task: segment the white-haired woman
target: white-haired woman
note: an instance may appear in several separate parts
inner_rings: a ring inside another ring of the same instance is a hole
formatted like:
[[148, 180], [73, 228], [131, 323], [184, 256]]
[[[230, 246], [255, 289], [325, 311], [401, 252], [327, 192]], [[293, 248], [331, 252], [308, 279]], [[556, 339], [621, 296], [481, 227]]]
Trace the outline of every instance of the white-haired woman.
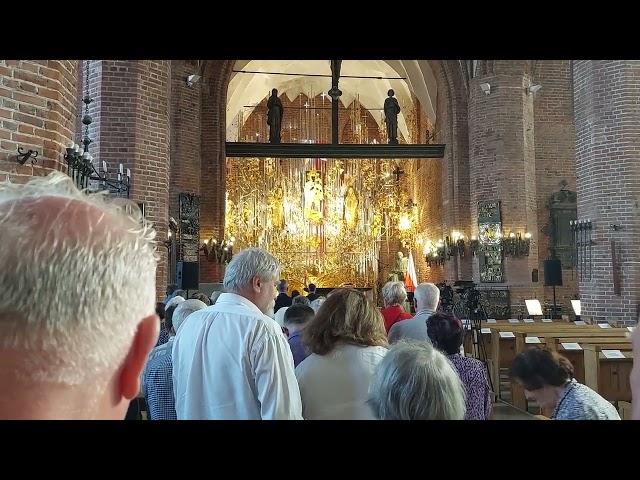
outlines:
[[402, 320], [412, 318], [411, 314], [404, 311], [402, 305], [406, 302], [407, 294], [404, 286], [402, 282], [387, 282], [382, 289], [382, 294], [385, 307], [381, 311], [384, 321], [385, 329], [387, 333], [394, 324]]
[[465, 415], [465, 397], [464, 388], [458, 375], [445, 356], [427, 342], [399, 342], [391, 348], [385, 357], [378, 365], [370, 388], [369, 403], [378, 419], [385, 420], [462, 420]]

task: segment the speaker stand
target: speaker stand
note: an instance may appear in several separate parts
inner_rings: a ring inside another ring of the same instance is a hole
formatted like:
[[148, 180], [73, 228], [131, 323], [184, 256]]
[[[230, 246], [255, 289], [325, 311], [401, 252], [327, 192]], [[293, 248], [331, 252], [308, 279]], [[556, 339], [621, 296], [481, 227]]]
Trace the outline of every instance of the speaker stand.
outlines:
[[554, 319], [558, 318], [556, 315], [557, 310], [556, 303], [556, 287], [557, 286], [553, 285], [553, 308], [551, 318]]

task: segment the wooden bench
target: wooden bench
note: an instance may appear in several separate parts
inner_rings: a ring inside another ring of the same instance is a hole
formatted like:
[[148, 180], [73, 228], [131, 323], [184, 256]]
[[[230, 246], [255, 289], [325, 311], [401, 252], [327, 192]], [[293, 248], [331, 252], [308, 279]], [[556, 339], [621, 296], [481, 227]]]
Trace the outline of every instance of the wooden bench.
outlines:
[[624, 401], [619, 401], [618, 404], [618, 411], [620, 416], [622, 420], [631, 420], [633, 419], [632, 412], [632, 403]]
[[566, 338], [575, 337], [586, 338], [590, 337], [607, 338], [627, 338], [629, 332], [625, 329], [603, 329], [599, 327], [585, 326], [558, 326], [549, 324], [545, 325], [520, 325], [512, 324], [505, 328], [501, 325], [488, 327], [491, 333], [490, 348], [490, 354], [488, 355], [492, 362], [490, 374], [496, 396], [500, 396], [500, 369], [509, 368], [516, 354], [516, 334], [520, 333], [532, 336]]
[[[612, 350], [623, 350], [627, 351], [631, 349], [631, 338], [603, 337], [554, 337], [556, 336], [539, 337], [540, 344], [526, 343], [525, 334], [517, 334], [516, 339], [516, 352], [519, 353], [528, 348], [543, 344], [550, 349], [556, 351], [566, 357], [572, 364], [574, 368], [574, 375], [577, 381], [581, 383], [585, 383], [585, 349], [588, 345], [596, 347], [599, 346], [603, 349]], [[526, 410], [527, 404], [523, 388], [516, 382], [512, 380], [511, 385], [512, 403], [517, 407]], [[580, 345], [581, 349], [565, 349], [563, 344], [576, 343]]]
[[[597, 392], [606, 399], [612, 402], [624, 401], [631, 402], [632, 397], [630, 383], [630, 376], [633, 365], [633, 354], [630, 343], [628, 349], [618, 348], [611, 345], [594, 345], [584, 344], [584, 352], [585, 384]], [[603, 352], [603, 350], [620, 350], [624, 358], [608, 358]]]

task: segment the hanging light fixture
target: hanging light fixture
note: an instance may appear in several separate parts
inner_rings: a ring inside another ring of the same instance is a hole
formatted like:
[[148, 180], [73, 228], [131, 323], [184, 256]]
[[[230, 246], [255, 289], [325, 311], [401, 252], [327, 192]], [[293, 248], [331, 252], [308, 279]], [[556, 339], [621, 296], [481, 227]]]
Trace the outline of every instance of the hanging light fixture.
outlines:
[[102, 160], [102, 172], [98, 172], [95, 167], [93, 162], [94, 158], [89, 152], [89, 146], [92, 142], [89, 136], [89, 126], [92, 122], [92, 118], [89, 114], [89, 105], [94, 100], [90, 97], [89, 90], [89, 60], [85, 60], [85, 93], [82, 101], [84, 105], [84, 114], [82, 118], [82, 123], [85, 127], [83, 140], [82, 138], [83, 150], [80, 154], [80, 146], [72, 142], [66, 149], [67, 153], [64, 156], [68, 166], [68, 175], [72, 178], [79, 189], [89, 189], [89, 181], [99, 181], [99, 190], [107, 190], [112, 194], [129, 198], [131, 174], [130, 169], [126, 168], [126, 174], [122, 163], [120, 163], [116, 178], [110, 178], [107, 163]]

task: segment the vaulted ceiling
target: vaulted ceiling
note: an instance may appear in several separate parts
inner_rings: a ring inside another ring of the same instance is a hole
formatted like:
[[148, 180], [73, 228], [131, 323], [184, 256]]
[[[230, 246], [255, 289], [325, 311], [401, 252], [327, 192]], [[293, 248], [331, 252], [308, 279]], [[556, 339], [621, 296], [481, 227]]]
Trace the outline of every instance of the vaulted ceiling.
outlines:
[[[303, 74], [316, 74], [331, 75], [329, 60], [237, 60], [233, 70], [245, 70], [265, 72], [299, 73], [299, 76], [238, 73], [233, 71], [228, 89], [226, 118], [227, 138], [234, 138], [236, 132], [231, 131], [241, 109], [245, 121], [253, 109], [245, 106], [256, 105], [269, 95], [272, 88], [277, 88], [280, 95], [285, 94], [291, 101], [301, 94], [314, 96], [328, 91], [331, 86], [331, 77], [310, 77]], [[347, 75], [383, 77], [405, 77], [406, 80], [340, 78], [341, 100], [345, 106], [349, 106], [357, 95], [363, 107], [369, 109], [381, 109], [389, 88], [393, 88], [400, 105], [411, 105], [410, 91], [418, 98], [423, 112], [431, 122], [435, 124], [435, 107], [437, 92], [437, 86], [434, 74], [426, 60], [343, 60], [341, 70], [341, 78]], [[399, 132], [408, 139], [408, 129], [406, 119], [401, 111], [398, 121]], [[380, 124], [382, 116], [379, 112], [374, 112], [373, 118]]]

